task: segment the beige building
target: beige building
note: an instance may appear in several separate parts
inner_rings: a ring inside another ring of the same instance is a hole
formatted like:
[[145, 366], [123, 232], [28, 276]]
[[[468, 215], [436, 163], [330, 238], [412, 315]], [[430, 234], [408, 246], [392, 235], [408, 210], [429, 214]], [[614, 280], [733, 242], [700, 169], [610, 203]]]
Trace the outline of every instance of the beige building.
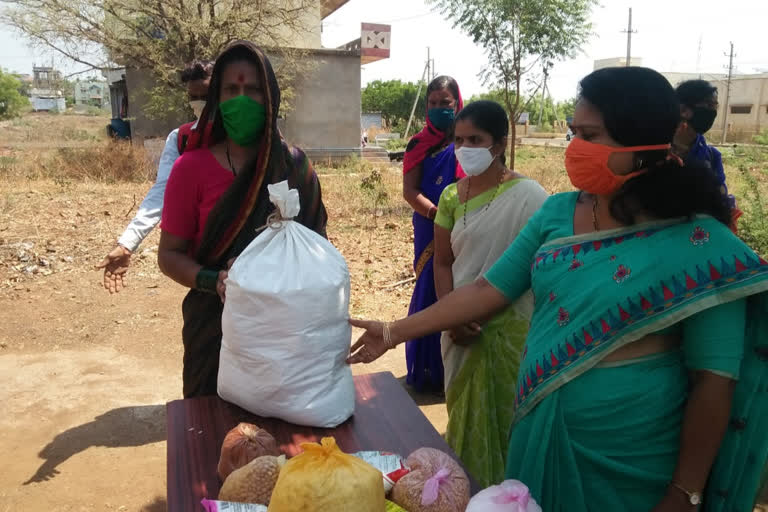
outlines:
[[[367, 47], [365, 42], [336, 49], [323, 48], [321, 44], [322, 23], [325, 18], [346, 4], [349, 0], [317, 0], [314, 8], [303, 11], [305, 30], [285, 34], [286, 46], [308, 50], [305, 58], [310, 60], [309, 71], [295, 87], [295, 96], [292, 100], [293, 110], [284, 113], [279, 123], [281, 131], [289, 143], [299, 146], [315, 160], [344, 158], [352, 154], [360, 154], [361, 131], [360, 127], [361, 111], [360, 97], [361, 81], [361, 64], [389, 57], [389, 27], [374, 26], [377, 35]], [[126, 69], [116, 73], [109, 80], [111, 90], [113, 117], [118, 118], [117, 125], [129, 123], [132, 140], [139, 143], [149, 138], [158, 138], [158, 145], [171, 130], [188, 121], [181, 113], [163, 120], [148, 119], [141, 110], [148, 100], [142, 93], [151, 87], [149, 75], [141, 70]], [[363, 23], [361, 33], [369, 35], [370, 27]], [[283, 0], [288, 3], [294, 0]]]
[[731, 82], [729, 105], [726, 114], [727, 75], [721, 74], [668, 72], [663, 74], [670, 82], [675, 87], [684, 81], [694, 79], [705, 79], [718, 89], [719, 105], [718, 115], [712, 129], [707, 135], [709, 141], [721, 142], [724, 119], [727, 127], [727, 142], [751, 142], [753, 136], [768, 129], [768, 73], [733, 76]]
[[[596, 70], [611, 67], [625, 67], [627, 61], [626, 56], [622, 57], [618, 57], [595, 60], [594, 63], [594, 70]], [[638, 57], [630, 57], [631, 66], [642, 66], [642, 58]]]

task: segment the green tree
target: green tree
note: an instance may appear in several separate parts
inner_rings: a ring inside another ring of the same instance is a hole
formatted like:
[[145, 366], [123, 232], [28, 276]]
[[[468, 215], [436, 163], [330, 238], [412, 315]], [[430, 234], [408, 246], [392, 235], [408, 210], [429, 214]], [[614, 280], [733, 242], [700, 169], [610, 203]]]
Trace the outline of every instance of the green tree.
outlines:
[[506, 104], [505, 103], [504, 98], [504, 91], [499, 89], [492, 89], [488, 91], [476, 94], [469, 98], [467, 104], [471, 103], [476, 101], [485, 100], [493, 101], [502, 105]]
[[31, 92], [31, 82], [26, 82], [28, 81], [23, 80], [22, 75], [14, 72], [13, 76], [17, 78], [19, 82], [19, 86], [18, 91], [22, 96], [29, 97]]
[[559, 103], [558, 104], [558, 109], [562, 119], [568, 120], [573, 117], [575, 109], [576, 104], [578, 101], [578, 97], [574, 97], [570, 99]]
[[[517, 119], [520, 112], [529, 110], [522, 100], [525, 79], [533, 69], [548, 68], [552, 62], [574, 55], [591, 34], [590, 12], [597, 0], [429, 0], [440, 8], [441, 12], [472, 37], [474, 41], [485, 49], [489, 65], [482, 73], [483, 83], [502, 89], [504, 104], [511, 119]], [[512, 122], [510, 137], [510, 167], [514, 167], [516, 130]]]
[[550, 96], [543, 99], [543, 106], [542, 103], [542, 96], [538, 94], [530, 98], [526, 103], [530, 123], [539, 126], [552, 126], [557, 120], [561, 119], [556, 105]]
[[11, 119], [20, 116], [23, 110], [29, 103], [28, 99], [19, 92], [22, 87], [21, 81], [14, 75], [6, 71], [0, 70], [0, 120]]
[[317, 0], [178, 0], [172, 2], [133, 0], [0, 0], [6, 6], [0, 13], [0, 20], [26, 35], [34, 45], [45, 47], [95, 71], [127, 67], [149, 71], [159, 85], [147, 93], [159, 101], [168, 96], [177, 100], [180, 95], [179, 70], [193, 59], [213, 59], [227, 44], [239, 39], [249, 40], [269, 49], [287, 108], [291, 102], [294, 80], [304, 75], [311, 66], [303, 51], [295, 49], [297, 35], [315, 32], [310, 13], [318, 9]]
[[[418, 83], [404, 82], [397, 80], [390, 80], [386, 81], [376, 80], [366, 85], [361, 92], [361, 104], [363, 112], [381, 112], [384, 121], [389, 128], [402, 124], [407, 121], [410, 116], [418, 91]], [[415, 117], [421, 118], [426, 110], [425, 93], [425, 86], [422, 86], [416, 107]]]
[[[547, 97], [544, 103], [543, 117], [541, 125], [552, 126], [557, 122], [563, 122], [572, 117], [578, 98], [576, 97], [560, 102], [554, 102], [551, 97]], [[541, 107], [541, 95], [537, 94], [529, 98], [525, 97], [521, 98], [521, 103], [525, 108], [520, 110], [520, 114], [527, 112], [531, 124], [539, 125], [539, 116], [542, 112]], [[489, 91], [473, 95], [466, 104], [481, 100], [487, 100], [494, 101], [505, 106], [504, 91], [500, 89], [492, 89]]]

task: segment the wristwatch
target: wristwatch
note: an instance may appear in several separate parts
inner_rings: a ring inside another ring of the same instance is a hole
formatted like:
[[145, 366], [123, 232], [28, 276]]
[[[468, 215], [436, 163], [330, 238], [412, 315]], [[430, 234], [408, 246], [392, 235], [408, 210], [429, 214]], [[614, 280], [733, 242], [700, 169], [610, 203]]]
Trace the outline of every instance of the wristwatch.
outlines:
[[669, 484], [689, 497], [688, 498], [689, 504], [693, 506], [697, 506], [701, 505], [703, 501], [702, 494], [698, 492], [691, 492], [686, 489], [680, 485], [673, 481]]

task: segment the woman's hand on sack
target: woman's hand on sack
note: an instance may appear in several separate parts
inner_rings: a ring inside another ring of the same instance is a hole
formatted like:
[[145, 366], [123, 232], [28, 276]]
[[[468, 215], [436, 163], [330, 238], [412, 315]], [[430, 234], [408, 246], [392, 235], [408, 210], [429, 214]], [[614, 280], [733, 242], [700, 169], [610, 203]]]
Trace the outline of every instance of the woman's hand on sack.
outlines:
[[482, 326], [476, 322], [472, 322], [458, 328], [450, 330], [449, 334], [453, 343], [459, 346], [469, 346], [473, 344], [477, 341], [477, 337], [482, 333]]
[[223, 304], [225, 302], [226, 294], [226, 288], [225, 281], [228, 276], [228, 272], [231, 268], [236, 258], [231, 258], [227, 263], [226, 270], [220, 271], [218, 277], [216, 288], [216, 291], [220, 298]]
[[226, 288], [225, 281], [229, 273], [225, 270], [219, 272], [216, 287], [216, 291], [220, 298], [223, 304], [225, 303], [226, 295]]
[[391, 348], [385, 343], [384, 334], [384, 323], [380, 322], [359, 320], [350, 319], [349, 323], [355, 327], [365, 329], [365, 333], [351, 346], [350, 355], [347, 359], [347, 364], [370, 363], [377, 359]]

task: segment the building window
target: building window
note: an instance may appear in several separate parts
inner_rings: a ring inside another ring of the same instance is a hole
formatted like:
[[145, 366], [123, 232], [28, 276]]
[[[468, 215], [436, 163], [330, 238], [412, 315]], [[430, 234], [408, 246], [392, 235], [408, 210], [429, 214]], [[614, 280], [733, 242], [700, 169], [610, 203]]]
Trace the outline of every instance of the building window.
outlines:
[[731, 114], [749, 114], [751, 113], [752, 105], [734, 105], [733, 107], [732, 105], [730, 110]]

